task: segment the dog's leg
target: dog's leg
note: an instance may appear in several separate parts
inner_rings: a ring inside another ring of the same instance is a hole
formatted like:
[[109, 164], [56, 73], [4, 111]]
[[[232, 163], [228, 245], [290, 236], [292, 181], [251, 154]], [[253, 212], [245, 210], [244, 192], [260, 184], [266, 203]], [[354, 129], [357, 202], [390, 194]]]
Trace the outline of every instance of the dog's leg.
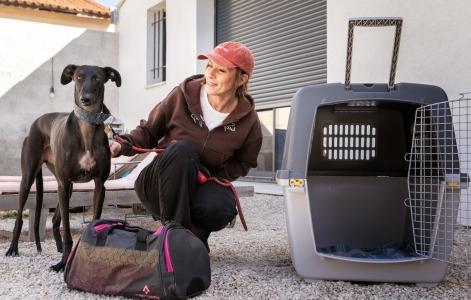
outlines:
[[[53, 216], [52, 221], [52, 225], [53, 234], [56, 245], [57, 251], [61, 253], [63, 253], [63, 246], [62, 239], [60, 231], [61, 217], [60, 208], [60, 204], [58, 203]], [[72, 194], [72, 188], [70, 188], [68, 199], [70, 199], [70, 198]]]
[[93, 220], [100, 219], [102, 212], [103, 205], [105, 196], [105, 192], [106, 190], [104, 186], [104, 181], [100, 179], [95, 179], [95, 186], [93, 198], [93, 208], [94, 213]]
[[9, 248], [6, 253], [6, 256], [19, 256], [18, 247], [18, 243], [20, 236], [23, 224], [22, 215], [28, 196], [31, 187], [33, 183], [34, 177], [30, 178], [22, 177], [20, 186], [19, 201], [19, 206], [12, 236], [12, 240]]
[[39, 171], [36, 176], [36, 205], [35, 212], [34, 227], [34, 231], [35, 241], [37, 249], [37, 252], [42, 252], [42, 250], [39, 231], [39, 227], [42, 207], [43, 205], [43, 184], [42, 169], [39, 169]]
[[[20, 236], [23, 223], [22, 215], [30, 190], [35, 178], [35, 174], [40, 170], [41, 166], [40, 153], [28, 151], [29, 142], [29, 137], [27, 137], [23, 143], [21, 159], [22, 169], [22, 176], [20, 185], [19, 198], [19, 205], [11, 242], [10, 246], [5, 255], [8, 256], [15, 256], [19, 255], [18, 248], [18, 243]], [[28, 155], [24, 154], [28, 152]]]
[[58, 203], [53, 216], [52, 221], [52, 229], [54, 238], [56, 245], [57, 251], [61, 253], [63, 252], [63, 248], [62, 239], [60, 231], [61, 216], [60, 211], [60, 207], [59, 203]]
[[63, 243], [64, 247], [63, 249], [62, 258], [60, 262], [52, 266], [51, 265], [51, 269], [57, 272], [64, 270], [67, 260], [69, 254], [72, 248], [73, 243], [70, 229], [69, 214], [69, 205], [70, 197], [72, 189], [72, 182], [68, 181], [63, 181], [65, 182], [59, 183], [59, 203], [60, 213], [62, 221], [64, 233], [63, 234]]

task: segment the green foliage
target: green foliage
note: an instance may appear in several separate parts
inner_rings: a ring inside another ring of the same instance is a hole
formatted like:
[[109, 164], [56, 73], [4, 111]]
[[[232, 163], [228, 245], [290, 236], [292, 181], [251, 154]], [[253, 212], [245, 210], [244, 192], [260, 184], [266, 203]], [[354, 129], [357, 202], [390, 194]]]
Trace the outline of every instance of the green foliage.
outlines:
[[[15, 210], [10, 210], [8, 211], [4, 211], [0, 212], [0, 220], [9, 219], [16, 219], [17, 215], [17, 211]], [[25, 212], [23, 212], [23, 217], [28, 217], [28, 214]]]

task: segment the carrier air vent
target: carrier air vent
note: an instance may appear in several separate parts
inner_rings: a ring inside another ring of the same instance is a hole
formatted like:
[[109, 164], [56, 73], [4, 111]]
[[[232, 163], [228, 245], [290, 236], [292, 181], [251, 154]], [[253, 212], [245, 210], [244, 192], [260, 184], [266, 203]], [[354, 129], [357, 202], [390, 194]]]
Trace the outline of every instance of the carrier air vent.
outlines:
[[374, 159], [376, 156], [376, 128], [368, 124], [331, 124], [323, 127], [322, 136], [322, 145], [323, 149], [322, 154], [323, 158], [329, 160], [352, 160], [361, 161]]

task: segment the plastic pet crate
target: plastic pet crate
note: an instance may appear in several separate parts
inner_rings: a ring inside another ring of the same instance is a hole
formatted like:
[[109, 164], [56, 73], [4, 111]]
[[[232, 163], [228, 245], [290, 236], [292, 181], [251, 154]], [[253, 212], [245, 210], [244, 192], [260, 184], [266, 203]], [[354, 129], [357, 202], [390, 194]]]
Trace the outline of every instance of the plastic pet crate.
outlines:
[[[282, 166], [276, 176], [277, 182], [283, 186], [286, 206], [286, 216], [291, 259], [298, 274], [307, 279], [324, 279], [358, 281], [409, 282], [425, 285], [434, 285], [445, 277], [451, 250], [452, 231], [457, 217], [460, 192], [465, 186], [460, 169], [452, 119], [448, 117], [449, 125], [434, 126], [429, 123], [445, 121], [443, 116], [451, 114], [445, 92], [437, 86], [409, 83], [394, 84], [394, 80], [402, 21], [397, 18], [385, 19], [350, 19], [345, 84], [323, 84], [304, 87], [295, 94], [291, 109]], [[389, 84], [350, 84], [351, 55], [354, 26], [397, 26]], [[422, 125], [416, 125], [416, 110], [442, 102], [442, 111], [438, 113], [423, 112]], [[449, 166], [443, 166], [439, 159], [453, 161], [449, 171], [438, 170]], [[419, 128], [428, 133], [428, 139], [416, 135]], [[445, 134], [449, 139], [445, 142], [438, 142], [436, 137]], [[448, 155], [436, 154], [446, 150]], [[440, 255], [443, 260], [431, 259]], [[432, 127], [437, 133], [429, 133]]]

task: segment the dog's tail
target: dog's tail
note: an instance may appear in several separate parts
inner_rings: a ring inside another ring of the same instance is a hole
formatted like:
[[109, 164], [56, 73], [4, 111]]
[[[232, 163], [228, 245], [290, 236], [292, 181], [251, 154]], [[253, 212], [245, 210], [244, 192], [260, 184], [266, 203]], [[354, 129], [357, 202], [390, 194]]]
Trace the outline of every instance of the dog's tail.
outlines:
[[43, 183], [42, 170], [40, 167], [39, 171], [36, 176], [36, 202], [34, 224], [34, 233], [35, 241], [37, 249], [38, 252], [42, 252], [42, 250], [39, 231], [40, 223], [41, 212], [43, 204]]

